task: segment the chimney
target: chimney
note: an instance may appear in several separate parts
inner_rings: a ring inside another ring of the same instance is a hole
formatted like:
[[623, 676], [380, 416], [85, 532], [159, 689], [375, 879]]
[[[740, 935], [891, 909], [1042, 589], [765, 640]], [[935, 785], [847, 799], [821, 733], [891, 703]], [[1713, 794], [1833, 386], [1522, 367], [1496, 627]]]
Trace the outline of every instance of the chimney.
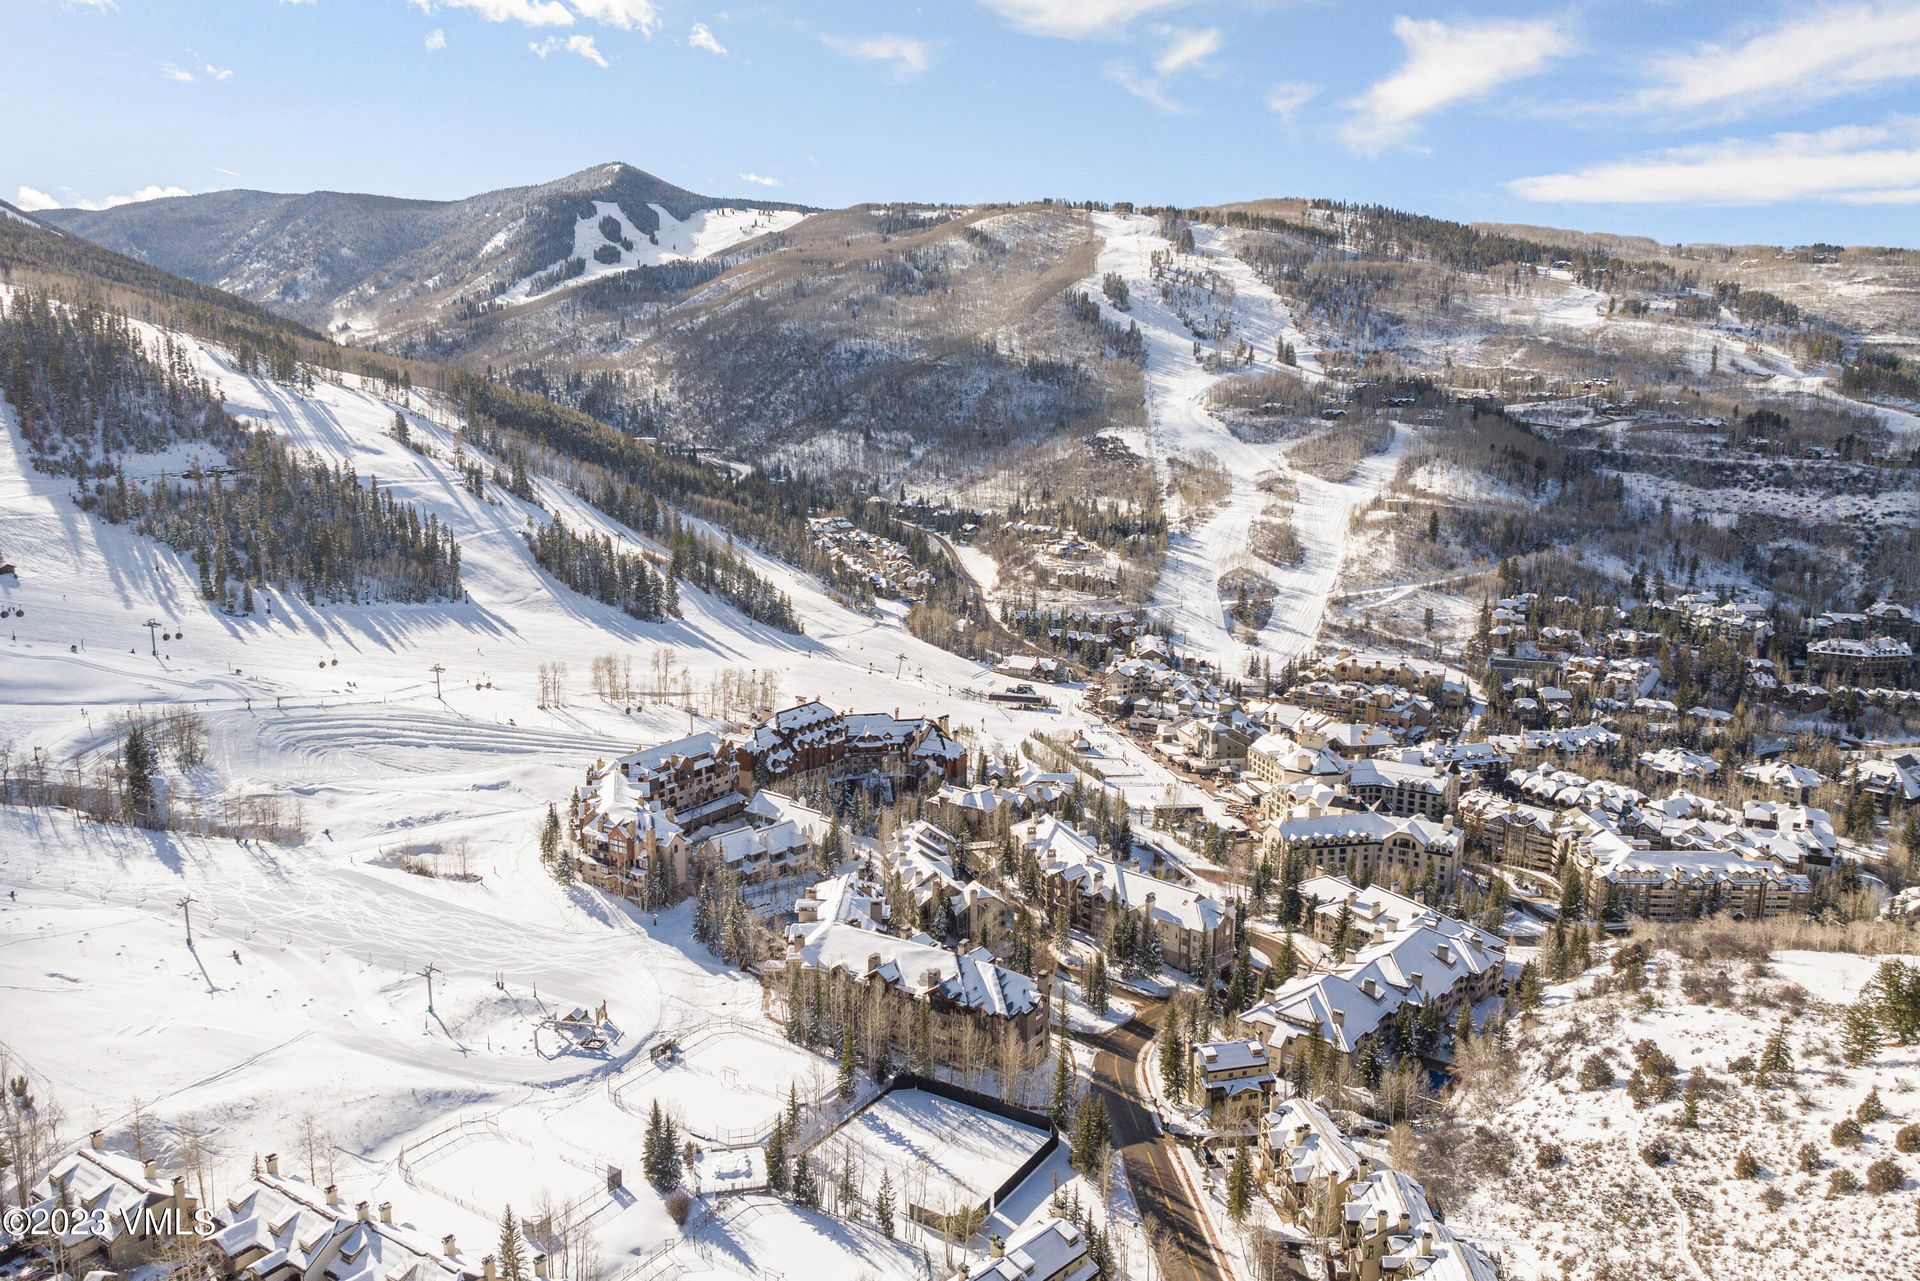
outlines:
[[90, 1131], [89, 1140], [90, 1148], [95, 1151], [104, 1151], [104, 1138], [103, 1131], [99, 1129]]
[[154, 1161], [150, 1159], [144, 1159], [142, 1162], [142, 1172], [145, 1179], [151, 1181], [157, 1178], [157, 1169]]
[[867, 972], [870, 974], [878, 970], [881, 964], [881, 954], [877, 952], [869, 953]]
[[280, 1174], [278, 1153], [268, 1153], [265, 1159], [265, 1170], [268, 1175], [277, 1176]]
[[383, 1201], [378, 1208], [380, 1223], [391, 1225], [393, 1221], [393, 1209], [391, 1201]]
[[341, 1203], [339, 1191], [336, 1184], [328, 1184], [324, 1190], [327, 1206], [338, 1207]]
[[533, 1265], [534, 1275], [537, 1281], [547, 1281], [549, 1273], [547, 1253], [542, 1252], [534, 1254]]
[[446, 1257], [451, 1257], [457, 1254], [457, 1246], [455, 1234], [448, 1234], [443, 1237], [441, 1242], [443, 1253]]
[[497, 1281], [495, 1256], [490, 1254], [484, 1257], [482, 1264], [482, 1274], [485, 1281]]
[[366, 1222], [370, 1221], [370, 1205], [368, 1201], [363, 1200], [356, 1204], [356, 1218], [361, 1222]]

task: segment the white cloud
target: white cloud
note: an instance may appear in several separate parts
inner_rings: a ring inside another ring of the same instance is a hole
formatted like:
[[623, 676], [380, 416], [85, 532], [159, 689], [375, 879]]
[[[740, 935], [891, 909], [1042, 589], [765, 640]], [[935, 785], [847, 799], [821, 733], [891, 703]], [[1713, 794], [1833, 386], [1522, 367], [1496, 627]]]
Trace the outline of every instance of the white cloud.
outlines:
[[438, 51], [446, 48], [447, 42], [443, 29], [436, 28], [424, 37], [424, 47], [429, 51]]
[[687, 41], [690, 47], [704, 49], [716, 55], [725, 55], [727, 50], [704, 23], [696, 22], [692, 27]]
[[659, 11], [652, 0], [571, 0], [572, 6], [581, 16], [601, 24], [624, 30], [638, 30], [649, 37], [660, 23]]
[[1285, 124], [1291, 125], [1298, 110], [1320, 93], [1320, 86], [1301, 82], [1281, 82], [1271, 86], [1263, 97], [1264, 105]]
[[1655, 83], [1634, 99], [1636, 105], [1652, 110], [1708, 111], [1724, 118], [1775, 105], [1831, 99], [1896, 81], [1920, 77], [1920, 3], [1857, 4], [1806, 13], [1737, 45], [1705, 44], [1688, 53], [1670, 55], [1655, 61], [1651, 73]]
[[768, 187], [775, 187], [780, 185], [780, 180], [775, 177], [765, 176], [750, 172], [741, 172], [738, 176], [744, 181], [753, 184]]
[[237, 178], [241, 176], [238, 172], [215, 165], [209, 165], [209, 168], [216, 172], [232, 177]]
[[1185, 4], [1187, 0], [979, 0], [987, 7], [1004, 17], [1017, 28], [1030, 34], [1072, 39], [1115, 35], [1136, 19], [1149, 13]]
[[[209, 62], [201, 61], [196, 65], [189, 67], [170, 62], [162, 64], [162, 74], [169, 80], [186, 83], [194, 81], [201, 76], [214, 81], [224, 81], [231, 78], [234, 73], [231, 68], [217, 67]], [[195, 57], [190, 50], [189, 57]]]
[[139, 189], [130, 195], [114, 195], [98, 201], [82, 198], [62, 201], [42, 191], [25, 186], [18, 187], [14, 203], [24, 210], [35, 211], [66, 207], [95, 211], [162, 198], [182, 197], [191, 194], [184, 189], [176, 186], [151, 185]]
[[[439, 0], [445, 8], [470, 10], [492, 23], [516, 22], [530, 26], [569, 26], [575, 21], [572, 11], [557, 0]], [[434, 11], [433, 0], [412, 0], [416, 7], [428, 15]]]
[[89, 8], [100, 11], [117, 10], [117, 0], [66, 0], [68, 7]]
[[1197, 30], [1179, 30], [1162, 28], [1162, 33], [1170, 42], [1166, 50], [1155, 62], [1155, 70], [1162, 76], [1172, 75], [1188, 69], [1199, 67], [1220, 48], [1222, 43], [1221, 32], [1216, 28]]
[[1103, 77], [1132, 95], [1146, 102], [1165, 114], [1184, 114], [1188, 109], [1168, 96], [1158, 78], [1140, 76], [1130, 63], [1117, 59], [1103, 67]]
[[540, 42], [530, 42], [528, 46], [531, 52], [544, 59], [554, 52], [565, 52], [572, 53], [603, 68], [609, 67], [609, 62], [597, 49], [594, 36], [577, 34], [564, 38], [550, 37]]
[[897, 78], [923, 73], [931, 64], [932, 48], [928, 43], [912, 37], [889, 34], [867, 37], [847, 37], [824, 35], [820, 38], [829, 48], [847, 57], [888, 64]]
[[1778, 133], [1762, 139], [1729, 139], [1715, 143], [1669, 149], [1641, 157], [1587, 166], [1570, 172], [1517, 179], [1506, 185], [1524, 198], [1545, 202], [1761, 204], [1793, 200], [1823, 200], [1854, 204], [1908, 203], [1920, 198], [1920, 128], [1909, 124], [1901, 131], [1883, 127], [1843, 126], [1816, 132]]
[[1395, 20], [1394, 32], [1406, 47], [1407, 57], [1400, 69], [1346, 104], [1354, 113], [1340, 132], [1350, 148], [1371, 154], [1410, 141], [1425, 117], [1455, 103], [1484, 94], [1505, 83], [1535, 73], [1572, 43], [1553, 23], [1544, 21], [1497, 21], [1455, 24], [1401, 17]]

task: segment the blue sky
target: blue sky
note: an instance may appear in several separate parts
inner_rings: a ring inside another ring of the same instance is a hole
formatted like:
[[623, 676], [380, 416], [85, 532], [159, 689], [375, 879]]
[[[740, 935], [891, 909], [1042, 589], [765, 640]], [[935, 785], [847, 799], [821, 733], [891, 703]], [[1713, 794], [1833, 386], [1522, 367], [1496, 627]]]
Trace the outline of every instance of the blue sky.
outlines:
[[442, 198], [547, 179], [616, 158], [705, 194], [763, 196], [829, 206], [896, 198], [966, 201], [1054, 196], [1200, 204], [1278, 194], [1378, 201], [1444, 217], [1528, 222], [1695, 240], [1920, 244], [1920, 0], [1733, 5], [1663, 0], [1578, 0], [1560, 5], [1290, 0], [943, 0], [937, 3], [741, 3], [729, 0], [9, 0], [0, 45], [0, 194], [28, 205], [96, 203], [162, 191], [339, 189]]

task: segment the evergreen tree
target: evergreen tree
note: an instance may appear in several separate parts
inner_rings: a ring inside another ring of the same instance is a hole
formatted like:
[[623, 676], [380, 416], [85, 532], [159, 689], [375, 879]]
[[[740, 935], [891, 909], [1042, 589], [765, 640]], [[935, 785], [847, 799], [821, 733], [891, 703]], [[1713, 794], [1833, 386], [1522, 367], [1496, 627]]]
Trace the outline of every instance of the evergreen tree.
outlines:
[[556, 805], [550, 802], [543, 825], [540, 838], [540, 856], [543, 863], [551, 870], [557, 867], [562, 835], [561, 826]]
[[1110, 1129], [1106, 1108], [1096, 1091], [1090, 1090], [1081, 1096], [1076, 1112], [1073, 1135], [1070, 1143], [1074, 1168], [1090, 1178], [1095, 1178], [1105, 1162]]
[[857, 1092], [855, 1035], [852, 1016], [850, 1009], [843, 1021], [840, 1043], [838, 1070], [838, 1095], [842, 1103], [851, 1103]]
[[1070, 1044], [1066, 1037], [1061, 1036], [1059, 1043], [1050, 1109], [1051, 1116], [1057, 1128], [1064, 1133], [1071, 1123], [1076, 1087], [1076, 1073]]
[[1844, 1019], [1842, 1034], [1844, 1059], [1851, 1066], [1860, 1066], [1870, 1060], [1878, 1050], [1880, 1031], [1879, 1021], [1871, 1007], [1864, 1001], [1857, 1001], [1848, 1007]]
[[1765, 1044], [1756, 1069], [1755, 1084], [1766, 1084], [1778, 1076], [1792, 1071], [1793, 1060], [1788, 1041], [1788, 1021], [1784, 1019]]
[[1336, 917], [1331, 947], [1336, 962], [1343, 963], [1347, 960], [1353, 945], [1353, 936], [1354, 932], [1353, 915], [1350, 903], [1343, 901], [1340, 906]]
[[774, 1122], [765, 1151], [768, 1185], [771, 1191], [780, 1195], [786, 1194], [790, 1185], [786, 1147], [787, 1143], [786, 1122], [784, 1116], [778, 1116]]
[[895, 1227], [894, 1217], [895, 1203], [895, 1196], [889, 1173], [884, 1170], [875, 1203], [876, 1219], [880, 1228], [888, 1238], [893, 1238]]
[[130, 723], [123, 745], [123, 760], [126, 801], [129, 816], [135, 824], [145, 824], [153, 819], [156, 793], [156, 755], [146, 730], [138, 722]]
[[1236, 1225], [1244, 1221], [1251, 1207], [1254, 1192], [1252, 1167], [1248, 1157], [1247, 1142], [1243, 1137], [1236, 1141], [1234, 1156], [1227, 1183], [1227, 1210], [1230, 1218]]
[[1539, 969], [1534, 961], [1530, 960], [1524, 963], [1515, 985], [1515, 994], [1516, 1004], [1522, 1012], [1530, 1012], [1539, 1008], [1543, 995], [1542, 984]]
[[1159, 1038], [1159, 1062], [1163, 1085], [1170, 1099], [1184, 1096], [1187, 1086], [1187, 1058], [1186, 1049], [1175, 1022], [1171, 1018], [1161, 1030]]
[[799, 1204], [808, 1208], [817, 1208], [819, 1204], [819, 1190], [810, 1159], [803, 1154], [795, 1158], [792, 1180], [792, 1198]]
[[1088, 1005], [1096, 1012], [1103, 1015], [1108, 1012], [1110, 1003], [1107, 967], [1104, 953], [1096, 952], [1090, 965], [1085, 994]]
[[502, 1281], [529, 1281], [529, 1269], [523, 1244], [521, 1229], [509, 1204], [503, 1214], [497, 1256], [498, 1275]]
[[1275, 983], [1284, 983], [1295, 977], [1299, 971], [1300, 959], [1293, 932], [1290, 928], [1286, 933], [1282, 950], [1270, 972], [1272, 979]]

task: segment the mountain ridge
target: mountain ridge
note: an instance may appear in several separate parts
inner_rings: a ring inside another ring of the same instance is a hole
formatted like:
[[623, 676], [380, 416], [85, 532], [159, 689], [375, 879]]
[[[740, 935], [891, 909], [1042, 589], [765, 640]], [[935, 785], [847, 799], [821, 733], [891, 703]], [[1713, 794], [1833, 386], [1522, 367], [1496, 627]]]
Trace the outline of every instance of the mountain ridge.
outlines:
[[694, 193], [623, 162], [607, 162], [543, 183], [497, 189], [451, 200], [333, 191], [280, 193], [241, 188], [92, 210], [45, 210], [42, 221], [195, 282], [220, 287], [314, 327], [376, 329], [496, 296], [527, 277], [554, 268], [574, 255], [576, 224], [596, 214], [595, 199], [619, 205], [633, 228], [650, 236], [662, 229], [659, 211], [684, 224], [713, 209], [808, 214], [808, 206], [751, 197], [715, 197]]

